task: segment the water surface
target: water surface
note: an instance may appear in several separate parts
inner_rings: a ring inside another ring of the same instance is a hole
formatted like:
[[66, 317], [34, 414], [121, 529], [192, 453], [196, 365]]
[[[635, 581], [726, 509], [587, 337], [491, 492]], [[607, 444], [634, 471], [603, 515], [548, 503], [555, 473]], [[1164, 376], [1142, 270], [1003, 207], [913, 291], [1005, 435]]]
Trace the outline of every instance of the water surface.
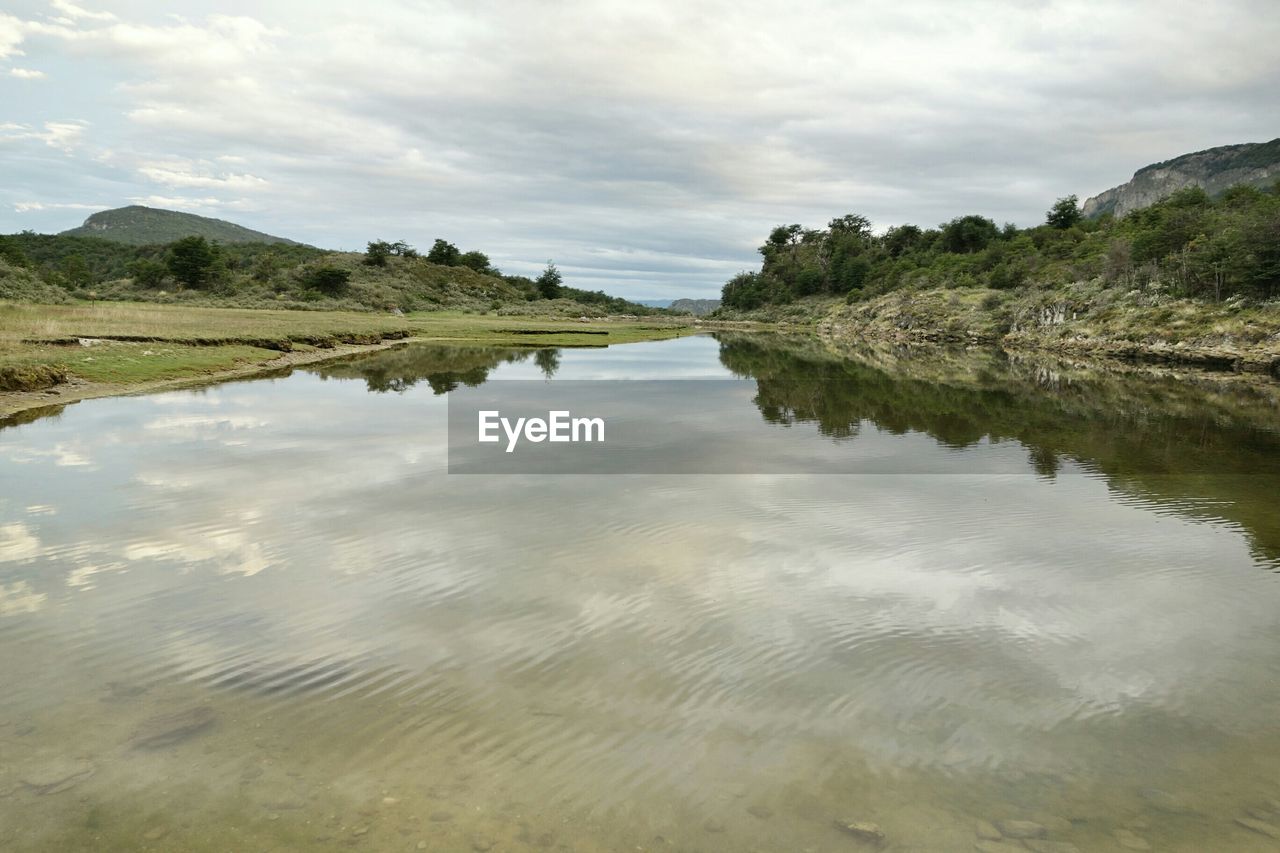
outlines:
[[[875, 846], [834, 826], [837, 820], [878, 823], [891, 850], [971, 850], [981, 821], [1033, 820], [1054, 840], [1086, 850], [1122, 850], [1136, 838], [1157, 850], [1276, 850], [1278, 842], [1238, 821], [1280, 825], [1280, 481], [1275, 388], [1111, 374], [979, 354], [828, 353], [812, 342], [701, 337], [591, 351], [410, 347], [275, 378], [151, 396], [87, 401], [54, 416], [0, 430], [0, 849], [193, 849], [855, 851]], [[912, 459], [904, 474], [449, 475], [446, 470], [446, 393], [496, 380], [734, 379], [752, 383], [732, 411], [772, 453]]]

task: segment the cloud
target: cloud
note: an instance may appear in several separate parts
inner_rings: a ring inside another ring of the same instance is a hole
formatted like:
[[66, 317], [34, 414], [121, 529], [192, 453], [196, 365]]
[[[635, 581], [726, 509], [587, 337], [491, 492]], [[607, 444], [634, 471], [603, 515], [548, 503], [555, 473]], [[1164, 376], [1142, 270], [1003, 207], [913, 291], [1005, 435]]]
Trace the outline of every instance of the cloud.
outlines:
[[95, 211], [103, 209], [103, 204], [38, 202], [33, 201], [15, 202], [12, 206], [17, 213], [52, 210], [86, 210]]
[[23, 21], [11, 15], [0, 13], [0, 60], [13, 56], [20, 56], [24, 53], [19, 49], [25, 38]]
[[50, 0], [50, 5], [68, 19], [85, 19], [103, 21], [110, 21], [115, 20], [115, 15], [105, 11], [91, 11], [75, 5], [65, 0]]
[[253, 175], [245, 174], [224, 173], [220, 175], [202, 173], [185, 164], [154, 164], [139, 167], [138, 172], [150, 181], [174, 188], [204, 188], [236, 190], [256, 189], [265, 186], [268, 182]]
[[19, 142], [25, 140], [37, 140], [50, 147], [59, 149], [65, 153], [70, 153], [81, 144], [87, 123], [80, 121], [45, 121], [42, 130], [37, 130], [28, 125], [15, 123], [0, 123], [0, 142]]
[[[140, 7], [101, 12], [56, 2], [56, 18], [26, 21], [0, 15], [0, 57], [22, 46], [89, 72], [47, 81], [40, 105], [57, 104], [60, 86], [90, 86], [104, 107], [93, 119], [95, 144], [28, 138], [93, 161], [87, 172], [121, 198], [172, 199], [186, 209], [252, 211], [248, 226], [337, 247], [387, 235], [427, 244], [437, 235], [488, 252], [503, 269], [530, 273], [552, 256], [578, 285], [636, 295], [709, 295], [728, 276], [759, 261], [753, 247], [780, 221], [819, 225], [839, 214], [862, 211], [881, 228], [909, 220], [927, 226], [967, 212], [1030, 225], [1061, 194], [1087, 195], [1122, 181], [1141, 165], [1194, 149], [1275, 136], [1269, 105], [1280, 70], [1280, 21], [1263, 1], [1218, 3], [1211, 15], [1186, 0], [1106, 5], [1076, 0], [1020, 5], [993, 2], [900, 4], [799, 0], [785, 11], [757, 0], [636, 4], [582, 0], [549, 7], [445, 1], [432, 4], [382, 3], [358, 10], [334, 2], [260, 4], [251, 15], [201, 14], [198, 3], [177, 17]], [[71, 172], [63, 196], [89, 195]]]
[[9, 75], [21, 79], [33, 80], [46, 78], [45, 72], [38, 70], [14, 67], [9, 70]]

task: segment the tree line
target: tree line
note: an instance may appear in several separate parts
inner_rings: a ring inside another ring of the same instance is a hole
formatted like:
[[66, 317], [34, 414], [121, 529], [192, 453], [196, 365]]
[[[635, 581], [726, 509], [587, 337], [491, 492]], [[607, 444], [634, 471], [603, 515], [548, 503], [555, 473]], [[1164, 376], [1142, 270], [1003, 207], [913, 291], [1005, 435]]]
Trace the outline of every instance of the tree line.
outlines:
[[876, 235], [868, 218], [854, 213], [831, 220], [825, 229], [806, 229], [797, 224], [777, 226], [759, 250], [763, 260], [759, 272], [742, 272], [723, 286], [722, 305], [746, 311], [812, 296], [842, 296], [853, 302], [903, 288], [950, 287], [1019, 288], [1029, 286], [1047, 287], [1102, 277], [1108, 284], [1129, 288], [1159, 285], [1178, 296], [1217, 299], [1243, 297], [1264, 300], [1280, 297], [1280, 183], [1267, 190], [1237, 185], [1213, 200], [1200, 188], [1187, 188], [1118, 220], [1109, 214], [1095, 220], [1084, 219], [1075, 195], [1056, 200], [1041, 225], [1022, 229], [975, 214], [960, 216], [931, 229], [905, 223]]

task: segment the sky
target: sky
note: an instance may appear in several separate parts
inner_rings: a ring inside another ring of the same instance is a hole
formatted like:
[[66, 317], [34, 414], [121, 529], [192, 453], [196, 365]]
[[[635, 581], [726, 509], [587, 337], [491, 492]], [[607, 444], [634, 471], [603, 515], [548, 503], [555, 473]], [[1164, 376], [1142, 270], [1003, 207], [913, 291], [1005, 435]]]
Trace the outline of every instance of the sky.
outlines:
[[486, 252], [505, 273], [534, 274], [553, 259], [570, 285], [635, 298], [715, 297], [729, 276], [758, 266], [757, 248], [774, 225], [793, 222], [816, 228], [844, 213], [863, 213], [880, 229], [907, 222], [928, 227], [969, 212], [1024, 226], [1037, 224], [1056, 198], [1075, 192], [1081, 199], [1123, 182], [1143, 165], [1207, 147], [1280, 137], [1280, 18], [1274, 0], [1067, 2], [740, 0], [365, 2], [32, 2], [8, 0], [0, 13], [0, 233], [71, 229], [96, 210], [135, 204], [190, 211], [328, 248], [361, 249], [372, 239], [404, 240], [426, 249], [436, 237]]

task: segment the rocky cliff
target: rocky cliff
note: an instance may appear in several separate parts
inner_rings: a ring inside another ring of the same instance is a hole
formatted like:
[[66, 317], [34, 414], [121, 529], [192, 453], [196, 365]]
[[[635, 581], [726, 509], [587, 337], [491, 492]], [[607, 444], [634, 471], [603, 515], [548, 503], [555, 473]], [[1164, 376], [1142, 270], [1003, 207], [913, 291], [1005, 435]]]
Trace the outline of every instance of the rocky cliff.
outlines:
[[1152, 204], [1185, 187], [1196, 186], [1203, 188], [1210, 196], [1216, 196], [1235, 184], [1269, 186], [1280, 179], [1280, 138], [1268, 142], [1229, 145], [1183, 155], [1167, 161], [1150, 165], [1138, 170], [1130, 181], [1087, 199], [1082, 208], [1085, 216], [1094, 218], [1110, 212], [1119, 217], [1132, 211]]

